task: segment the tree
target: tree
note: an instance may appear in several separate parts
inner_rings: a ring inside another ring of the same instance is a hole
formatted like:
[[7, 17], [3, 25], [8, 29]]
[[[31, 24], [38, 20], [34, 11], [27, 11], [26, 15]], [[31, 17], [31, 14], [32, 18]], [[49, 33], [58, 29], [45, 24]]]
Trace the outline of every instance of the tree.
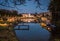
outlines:
[[[9, 8], [14, 8], [19, 9], [15, 6], [17, 5], [24, 5], [26, 2], [26, 0], [0, 0], [1, 2], [0, 1], [0, 6], [11, 7]], [[37, 3], [37, 7], [41, 8], [40, 7], [41, 3], [40, 4], [40, 0], [35, 0], [33, 1]], [[11, 2], [14, 6], [10, 6], [10, 4]], [[28, 0], [30, 1], [32, 0]]]
[[59, 26], [60, 22], [60, 18], [59, 20], [60, 14], [60, 0], [51, 0], [51, 2], [49, 8], [49, 9], [52, 13], [52, 23], [56, 25], [56, 29], [55, 27], [56, 33], [60, 33], [59, 30], [60, 32], [60, 24]]

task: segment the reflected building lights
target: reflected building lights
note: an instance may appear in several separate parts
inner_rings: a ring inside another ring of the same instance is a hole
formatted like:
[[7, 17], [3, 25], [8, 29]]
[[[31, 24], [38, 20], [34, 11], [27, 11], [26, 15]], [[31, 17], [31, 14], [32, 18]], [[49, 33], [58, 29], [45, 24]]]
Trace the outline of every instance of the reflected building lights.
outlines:
[[21, 14], [24, 16], [21, 18], [24, 18], [20, 20], [24, 22], [30, 22], [36, 20], [31, 18], [34, 18], [34, 16], [30, 14]]

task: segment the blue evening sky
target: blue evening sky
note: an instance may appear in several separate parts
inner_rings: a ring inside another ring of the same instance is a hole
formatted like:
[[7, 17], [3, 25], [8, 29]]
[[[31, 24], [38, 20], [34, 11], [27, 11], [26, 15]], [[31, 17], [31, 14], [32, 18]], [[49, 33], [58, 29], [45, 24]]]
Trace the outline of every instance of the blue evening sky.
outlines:
[[[35, 7], [37, 6], [35, 2], [34, 1], [34, 0], [29, 1], [27, 0], [25, 1], [27, 2], [23, 5], [16, 5], [16, 7], [14, 8], [7, 7], [3, 6], [0, 5], [0, 8], [3, 9], [16, 10], [20, 13], [33, 13], [38, 12], [36, 13], [46, 12], [50, 10], [47, 10], [50, 2], [50, 0], [40, 0], [41, 5], [42, 4], [40, 7], [41, 7], [41, 10], [38, 6], [38, 8]], [[10, 2], [9, 1], [10, 5], [10, 6], [14, 7], [12, 3]], [[0, 0], [0, 4], [2, 2], [2, 0]], [[18, 9], [15, 8], [17, 7]]]

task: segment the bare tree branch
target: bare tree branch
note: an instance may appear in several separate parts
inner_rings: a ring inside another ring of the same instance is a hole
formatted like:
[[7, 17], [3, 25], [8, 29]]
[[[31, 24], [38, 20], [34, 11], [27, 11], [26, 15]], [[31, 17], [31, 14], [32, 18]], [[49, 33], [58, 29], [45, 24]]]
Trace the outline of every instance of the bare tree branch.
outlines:
[[[2, 4], [1, 2], [0, 5], [1, 6], [3, 6], [13, 8], [20, 9], [15, 6], [17, 5], [24, 5], [26, 2], [26, 0], [13, 0], [13, 3], [11, 0], [3, 0]], [[44, 10], [40, 7], [41, 5], [40, 0], [35, 0], [36, 4], [37, 2], [37, 6], [35, 7], [39, 8], [38, 7], [42, 10]], [[13, 7], [11, 6], [10, 5], [9, 1], [14, 5]]]
[[9, 8], [13, 8], [15, 7], [8, 6], [1, 4], [0, 5], [0, 6], [11, 7]]

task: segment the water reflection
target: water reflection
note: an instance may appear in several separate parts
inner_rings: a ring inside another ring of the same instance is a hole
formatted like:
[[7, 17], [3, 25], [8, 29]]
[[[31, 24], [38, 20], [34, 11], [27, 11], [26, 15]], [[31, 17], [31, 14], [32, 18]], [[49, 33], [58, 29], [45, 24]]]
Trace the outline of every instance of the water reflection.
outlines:
[[[49, 41], [50, 35], [51, 35], [50, 32], [43, 28], [37, 23], [24, 23], [28, 25], [29, 25], [29, 30], [15, 30], [16, 35], [19, 39], [21, 41]], [[17, 27], [18, 26], [14, 27], [17, 28]]]

